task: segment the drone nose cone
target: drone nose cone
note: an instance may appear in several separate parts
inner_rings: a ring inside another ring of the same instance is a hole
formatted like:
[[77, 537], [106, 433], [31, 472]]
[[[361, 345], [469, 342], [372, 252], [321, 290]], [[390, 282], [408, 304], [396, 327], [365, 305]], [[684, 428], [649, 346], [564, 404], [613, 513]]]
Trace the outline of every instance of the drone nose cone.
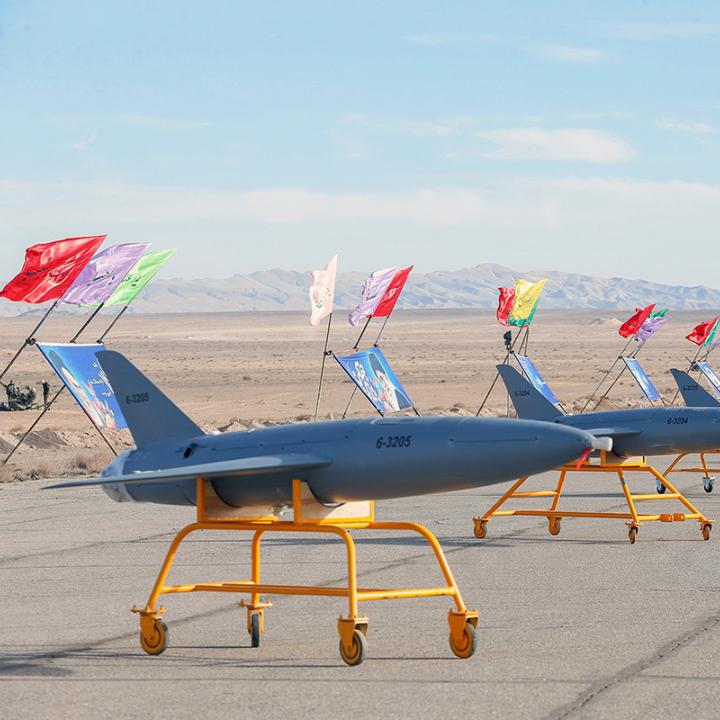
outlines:
[[597, 439], [588, 432], [563, 425], [547, 422], [519, 420], [499, 420], [498, 423], [503, 423], [502, 432], [498, 432], [487, 453], [492, 456], [492, 462], [495, 474], [499, 475], [501, 470], [507, 475], [517, 477], [545, 472], [577, 461], [594, 449]]
[[541, 444], [546, 446], [558, 465], [566, 464], [587, 455], [591, 450], [604, 449], [607, 444], [589, 433], [579, 429], [556, 425], [550, 425], [541, 439]]

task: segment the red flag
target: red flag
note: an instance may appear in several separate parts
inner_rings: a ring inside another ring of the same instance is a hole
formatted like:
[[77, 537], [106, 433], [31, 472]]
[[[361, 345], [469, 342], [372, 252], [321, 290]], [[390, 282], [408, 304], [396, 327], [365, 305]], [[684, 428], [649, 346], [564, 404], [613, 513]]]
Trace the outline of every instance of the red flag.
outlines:
[[636, 334], [640, 329], [645, 321], [656, 307], [654, 303], [643, 309], [637, 308], [635, 314], [632, 316], [618, 328], [618, 332], [622, 337], [627, 338]]
[[64, 239], [48, 243], [37, 244], [26, 249], [22, 271], [0, 291], [0, 296], [13, 301], [19, 301], [36, 304], [60, 298], [72, 284], [107, 236], [99, 235]]
[[719, 316], [717, 316], [709, 321], [702, 323], [695, 327], [691, 333], [687, 336], [687, 339], [699, 346], [704, 344], [718, 321]]
[[515, 288], [502, 287], [498, 288], [499, 292], [497, 315], [497, 321], [504, 326], [510, 327], [508, 319], [514, 305], [515, 297]]
[[413, 268], [413, 265], [396, 272], [371, 316], [372, 317], [387, 317], [392, 313], [396, 303], [403, 289], [409, 275]]

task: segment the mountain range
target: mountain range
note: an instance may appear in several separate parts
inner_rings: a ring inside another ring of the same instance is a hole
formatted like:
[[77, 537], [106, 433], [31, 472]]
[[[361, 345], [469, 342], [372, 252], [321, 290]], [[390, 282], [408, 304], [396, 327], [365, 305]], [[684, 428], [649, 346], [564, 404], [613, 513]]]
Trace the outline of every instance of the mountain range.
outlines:
[[[496, 306], [499, 286], [511, 286], [519, 277], [535, 280], [544, 277], [549, 278], [541, 302], [544, 308], [633, 308], [654, 302], [659, 306], [679, 310], [683, 309], [720, 308], [720, 290], [703, 286], [677, 286], [621, 277], [606, 278], [555, 271], [520, 272], [495, 264], [481, 264], [474, 267], [455, 271], [412, 272], [398, 305], [403, 308], [491, 308]], [[311, 278], [308, 272], [274, 269], [243, 275], [234, 275], [226, 279], [189, 279], [176, 278], [156, 280], [149, 285], [131, 307], [132, 312], [147, 313], [214, 312], [292, 310], [307, 310], [309, 306], [308, 293]], [[338, 273], [336, 288], [335, 307], [351, 308], [358, 302], [361, 286], [367, 275], [361, 272]], [[38, 312], [38, 308], [0, 299], [0, 315], [8, 316], [30, 311]]]

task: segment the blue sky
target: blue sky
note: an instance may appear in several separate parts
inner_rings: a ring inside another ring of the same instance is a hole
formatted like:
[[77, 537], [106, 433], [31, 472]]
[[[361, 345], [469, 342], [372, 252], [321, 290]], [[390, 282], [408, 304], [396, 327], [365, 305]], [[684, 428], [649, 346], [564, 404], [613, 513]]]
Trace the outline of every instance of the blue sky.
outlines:
[[221, 276], [273, 267], [304, 269], [320, 266], [337, 251], [341, 270], [364, 270], [413, 261], [420, 270], [455, 269], [492, 261], [521, 270], [549, 269], [644, 278], [671, 283], [720, 285], [716, 260], [720, 222], [720, 95], [720, 4], [699, 2], [315, 2], [167, 1], [0, 0], [0, 277], [16, 271], [26, 245], [72, 235], [108, 232], [114, 242], [142, 241], [180, 249], [165, 275]]

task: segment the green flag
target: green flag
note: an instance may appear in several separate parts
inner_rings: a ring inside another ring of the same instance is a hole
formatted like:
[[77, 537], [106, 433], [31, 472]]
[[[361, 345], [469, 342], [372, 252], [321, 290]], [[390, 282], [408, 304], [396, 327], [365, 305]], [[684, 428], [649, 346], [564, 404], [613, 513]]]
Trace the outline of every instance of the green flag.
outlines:
[[105, 303], [106, 306], [113, 305], [126, 305], [131, 303], [156, 274], [175, 251], [174, 249], [153, 253], [148, 253], [142, 256]]

